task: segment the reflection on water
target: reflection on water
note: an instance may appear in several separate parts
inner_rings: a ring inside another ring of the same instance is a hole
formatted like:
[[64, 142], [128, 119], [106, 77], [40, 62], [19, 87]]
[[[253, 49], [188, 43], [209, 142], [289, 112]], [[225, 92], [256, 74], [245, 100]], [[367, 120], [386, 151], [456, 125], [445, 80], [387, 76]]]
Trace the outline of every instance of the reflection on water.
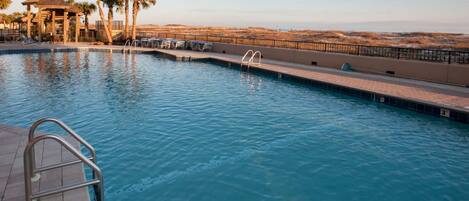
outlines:
[[[103, 88], [102, 90], [108, 98], [106, 99], [111, 106], [116, 106], [122, 109], [130, 108], [135, 103], [141, 99], [142, 89], [141, 85], [145, 84], [144, 72], [139, 74], [136, 63], [138, 59], [135, 55], [125, 55], [124, 60], [122, 58], [122, 54], [108, 52], [101, 54], [95, 54], [85, 51], [73, 52], [26, 54], [20, 55], [21, 61], [21, 68], [22, 75], [27, 81], [23, 82], [29, 90], [30, 94], [36, 97], [41, 97], [41, 100], [48, 104], [56, 105], [58, 100], [57, 95], [59, 95], [70, 98], [79, 90], [87, 90], [74, 87], [84, 83], [89, 86], [88, 91], [94, 87]], [[7, 56], [2, 56], [0, 62], [0, 83], [5, 82], [6, 70], [4, 63], [11, 62]], [[97, 57], [103, 63], [90, 63], [91, 57]]]
[[251, 92], [255, 92], [261, 90], [263, 81], [262, 78], [256, 75], [252, 74], [248, 72], [241, 72], [240, 77], [241, 75], [240, 83], [241, 81], [241, 85], [245, 85], [247, 86], [249, 91]]
[[6, 71], [7, 65], [6, 67], [5, 62], [3, 58], [1, 56], [0, 59], [0, 95], [2, 95], [2, 91], [4, 91], [5, 84], [6, 80]]

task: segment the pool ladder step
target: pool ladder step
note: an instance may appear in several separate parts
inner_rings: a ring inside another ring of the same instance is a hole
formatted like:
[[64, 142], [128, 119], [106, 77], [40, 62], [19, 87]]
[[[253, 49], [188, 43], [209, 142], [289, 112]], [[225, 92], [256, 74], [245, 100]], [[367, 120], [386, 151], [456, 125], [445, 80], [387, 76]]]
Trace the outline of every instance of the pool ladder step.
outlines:
[[[253, 65], [261, 66], [262, 61], [262, 57], [263, 57], [261, 52], [260, 51], [248, 50], [243, 57], [241, 61], [241, 66], [246, 65], [248, 68]], [[256, 57], [257, 55], [257, 59], [256, 61]]]
[[[96, 163], [96, 152], [94, 148], [79, 135], [61, 121], [54, 119], [45, 118], [37, 121], [32, 125], [29, 131], [28, 140], [24, 153], [25, 196], [25, 201], [36, 201], [43, 197], [65, 192], [86, 187], [93, 186], [94, 190], [94, 197], [96, 201], [104, 201], [103, 176], [101, 170]], [[92, 172], [92, 180], [87, 181], [41, 192], [33, 193], [32, 188], [32, 184], [35, 182], [39, 182], [42, 172], [73, 165], [83, 163], [91, 168]], [[44, 167], [38, 168], [35, 167], [36, 162], [35, 160], [34, 145], [44, 140], [51, 140], [58, 143], [78, 159], [78, 160], [56, 164]], [[34, 136], [38, 127], [47, 122], [53, 123], [59, 126], [82, 145], [91, 153], [91, 157], [87, 157], [69, 143], [64, 138], [54, 135], [44, 135]]]

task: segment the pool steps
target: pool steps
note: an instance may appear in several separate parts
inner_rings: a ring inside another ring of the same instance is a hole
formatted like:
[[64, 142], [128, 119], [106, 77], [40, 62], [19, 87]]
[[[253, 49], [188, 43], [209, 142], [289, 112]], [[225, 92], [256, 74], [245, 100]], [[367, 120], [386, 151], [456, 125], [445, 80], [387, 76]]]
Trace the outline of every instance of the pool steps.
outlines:
[[[64, 123], [56, 119], [45, 118], [37, 121], [30, 128], [28, 136], [28, 141], [24, 153], [24, 168], [25, 190], [25, 197], [27, 201], [36, 201], [44, 197], [77, 189], [93, 186], [96, 201], [104, 201], [103, 175], [96, 163], [96, 152], [93, 146], [91, 145]], [[78, 164], [83, 163], [89, 166], [92, 170], [92, 180], [65, 186], [58, 188], [41, 192], [33, 193], [32, 189], [33, 183], [39, 182], [42, 172]], [[50, 140], [55, 141], [61, 145], [79, 160], [60, 163], [44, 167], [38, 168], [35, 167], [36, 165], [34, 149], [34, 145], [45, 140]], [[48, 122], [53, 123], [57, 125], [65, 131], [87, 149], [91, 153], [91, 158], [84, 155], [61, 137], [54, 135], [40, 135], [35, 137], [36, 130], [41, 125]]]

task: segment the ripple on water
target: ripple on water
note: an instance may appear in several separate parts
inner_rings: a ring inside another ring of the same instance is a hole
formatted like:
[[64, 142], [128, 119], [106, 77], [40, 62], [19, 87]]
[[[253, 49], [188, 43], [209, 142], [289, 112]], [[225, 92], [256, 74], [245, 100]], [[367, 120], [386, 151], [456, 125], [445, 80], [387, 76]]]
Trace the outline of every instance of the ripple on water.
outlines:
[[[27, 127], [39, 117], [54, 117], [62, 119], [96, 147], [106, 181], [106, 198], [110, 200], [212, 200], [395, 200], [469, 200], [469, 157], [468, 125], [385, 106], [320, 89], [221, 67], [208, 63], [182, 63], [160, 58], [154, 55], [124, 55], [117, 53], [80, 52], [19, 55], [0, 55], [0, 123]], [[51, 132], [60, 131], [46, 125], [43, 130]]]

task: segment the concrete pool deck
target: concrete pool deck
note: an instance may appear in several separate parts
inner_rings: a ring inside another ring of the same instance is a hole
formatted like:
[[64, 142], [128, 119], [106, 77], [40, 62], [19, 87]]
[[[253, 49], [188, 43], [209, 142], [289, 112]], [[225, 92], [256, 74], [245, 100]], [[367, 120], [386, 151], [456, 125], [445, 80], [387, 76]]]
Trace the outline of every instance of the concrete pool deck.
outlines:
[[[404, 104], [399, 101], [411, 101], [410, 106], [405, 102], [407, 109], [416, 110], [422, 110], [421, 112], [431, 113], [436, 115], [440, 114], [462, 122], [469, 123], [469, 88], [428, 82], [387, 76], [356, 72], [346, 72], [335, 69], [322, 67], [283, 62], [264, 58], [261, 66], [253, 66], [250, 68], [278, 74], [279, 78], [285, 78], [289, 77], [298, 78], [340, 87], [349, 90], [370, 93], [374, 101], [391, 104]], [[170, 56], [177, 60], [186, 60], [209, 59], [223, 62], [231, 66], [231, 64], [240, 65], [242, 56], [208, 52], [199, 52], [184, 50], [175, 50], [148, 48], [135, 48], [140, 52], [159, 52]], [[76, 48], [121, 51], [123, 46], [95, 46], [87, 44], [53, 45], [48, 44], [44, 45], [30, 45], [24, 46], [20, 44], [11, 43], [13, 44], [0, 44], [0, 49], [21, 50]]]
[[[0, 201], [25, 201], [23, 160], [23, 153], [27, 142], [28, 130], [4, 125], [0, 125]], [[84, 181], [84, 173], [82, 164], [76, 164], [76, 165], [65, 167], [44, 172], [41, 175], [41, 180], [33, 184], [33, 192], [50, 190], [61, 186], [79, 183]], [[37, 167], [43, 167], [65, 161], [76, 160], [71, 154], [58, 144], [52, 141], [47, 140], [37, 144], [35, 150]], [[83, 188], [41, 198], [40, 201], [89, 201], [90, 199], [87, 190]], [[72, 138], [65, 138], [70, 141]]]

